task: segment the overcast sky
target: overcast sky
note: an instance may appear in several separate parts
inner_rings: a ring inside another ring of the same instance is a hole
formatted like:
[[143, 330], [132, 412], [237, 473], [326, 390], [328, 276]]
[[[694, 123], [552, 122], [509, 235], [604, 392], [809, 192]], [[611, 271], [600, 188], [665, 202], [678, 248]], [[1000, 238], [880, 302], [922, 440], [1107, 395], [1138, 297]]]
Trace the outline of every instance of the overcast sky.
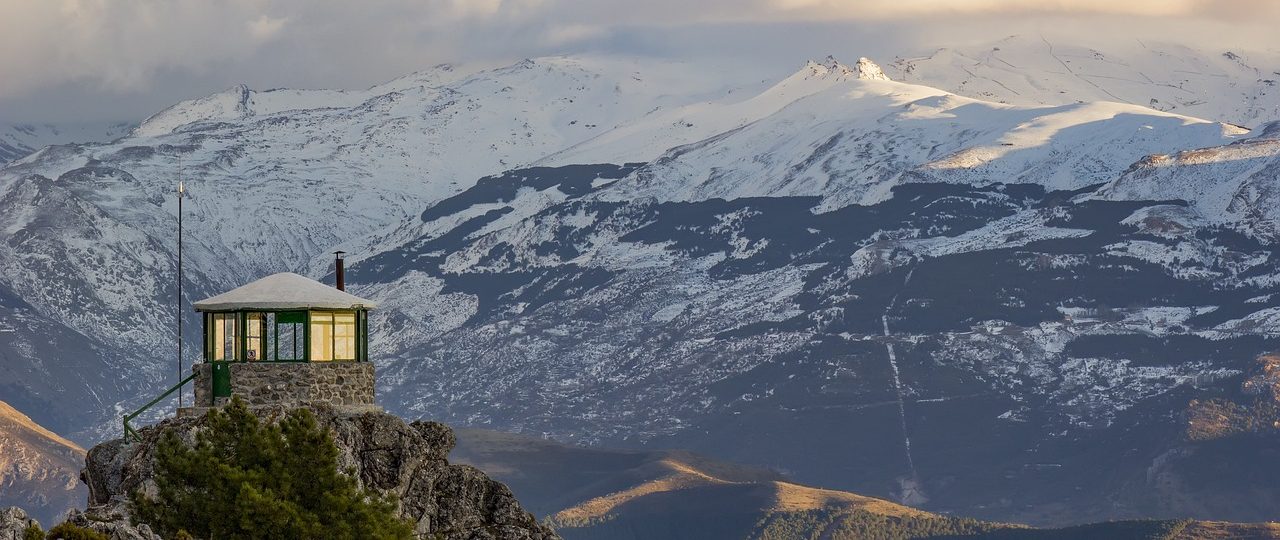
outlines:
[[542, 55], [588, 53], [642, 55], [700, 62], [729, 63], [771, 77], [792, 72], [807, 58], [867, 56], [883, 60], [923, 53], [939, 46], [976, 44], [1018, 33], [1039, 32], [1088, 45], [1137, 38], [1179, 42], [1209, 50], [1274, 50], [1280, 48], [1274, 29], [1280, 21], [1280, 0], [416, 0], [357, 1], [283, 0], [0, 0], [0, 113], [0, 122], [136, 121], [179, 100], [202, 96], [242, 82], [252, 87], [363, 88], [441, 62], [499, 64]]

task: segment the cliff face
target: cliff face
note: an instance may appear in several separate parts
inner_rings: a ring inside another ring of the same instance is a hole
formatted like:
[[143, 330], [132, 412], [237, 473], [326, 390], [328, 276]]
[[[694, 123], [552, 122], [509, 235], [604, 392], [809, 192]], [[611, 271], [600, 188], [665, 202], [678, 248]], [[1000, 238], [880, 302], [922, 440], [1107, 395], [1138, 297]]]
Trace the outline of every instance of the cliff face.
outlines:
[[[558, 538], [554, 532], [539, 523], [533, 515], [523, 509], [510, 490], [472, 466], [450, 464], [446, 458], [456, 442], [451, 428], [437, 422], [408, 422], [382, 411], [353, 414], [320, 408], [314, 410], [319, 424], [330, 429], [340, 452], [340, 467], [352, 472], [362, 487], [393, 495], [399, 500], [401, 516], [414, 523], [416, 535], [455, 540], [509, 539], [545, 540]], [[70, 521], [123, 539], [158, 538], [145, 526], [129, 526], [128, 494], [138, 489], [154, 493], [154, 455], [163, 430], [174, 429], [183, 441], [194, 442], [196, 434], [205, 427], [204, 417], [165, 420], [156, 426], [141, 430], [141, 441], [130, 443], [115, 439], [89, 450], [82, 478], [89, 487], [89, 509], [74, 513]], [[255, 409], [262, 421], [276, 422], [283, 418], [285, 409]]]

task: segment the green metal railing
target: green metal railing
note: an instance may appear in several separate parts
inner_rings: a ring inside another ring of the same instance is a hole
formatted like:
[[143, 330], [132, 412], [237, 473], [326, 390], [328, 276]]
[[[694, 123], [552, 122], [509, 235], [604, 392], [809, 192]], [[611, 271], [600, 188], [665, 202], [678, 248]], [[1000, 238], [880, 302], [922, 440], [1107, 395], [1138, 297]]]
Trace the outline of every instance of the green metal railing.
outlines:
[[159, 396], [136, 411], [123, 417], [124, 437], [127, 443], [131, 437], [135, 441], [140, 439], [139, 435], [130, 425], [130, 421], [156, 404], [180, 389], [186, 384], [191, 381], [197, 376], [195, 372]]

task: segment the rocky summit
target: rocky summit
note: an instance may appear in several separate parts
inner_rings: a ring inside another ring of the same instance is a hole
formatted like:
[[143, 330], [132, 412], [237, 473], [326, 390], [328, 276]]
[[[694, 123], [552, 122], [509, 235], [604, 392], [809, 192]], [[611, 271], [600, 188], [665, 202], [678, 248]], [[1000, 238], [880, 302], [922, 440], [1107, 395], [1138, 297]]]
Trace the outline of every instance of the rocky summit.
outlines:
[[[414, 523], [414, 536], [458, 540], [510, 539], [515, 540], [547, 540], [560, 538], [522, 507], [508, 488], [472, 466], [450, 464], [446, 458], [456, 443], [453, 431], [443, 423], [419, 421], [409, 422], [382, 412], [344, 413], [316, 406], [317, 423], [329, 429], [340, 452], [339, 463], [342, 469], [350, 471], [361, 487], [396, 497], [401, 517]], [[72, 513], [69, 522], [107, 534], [115, 540], [160, 539], [146, 524], [131, 524], [128, 495], [137, 490], [153, 494], [156, 488], [153, 469], [156, 450], [164, 432], [172, 430], [185, 442], [192, 443], [206, 426], [205, 417], [188, 417], [168, 420], [140, 431], [140, 440], [131, 443], [119, 438], [99, 445], [89, 450], [82, 479], [89, 487], [88, 509]], [[263, 422], [277, 422], [284, 418], [287, 409], [254, 409]]]

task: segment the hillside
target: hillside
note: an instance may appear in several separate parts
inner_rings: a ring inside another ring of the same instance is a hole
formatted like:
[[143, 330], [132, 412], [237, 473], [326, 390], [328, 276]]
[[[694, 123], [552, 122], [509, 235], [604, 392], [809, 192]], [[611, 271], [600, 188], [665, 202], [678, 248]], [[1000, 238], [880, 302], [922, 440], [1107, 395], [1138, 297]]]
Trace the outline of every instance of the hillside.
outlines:
[[5, 402], [0, 401], [0, 507], [16, 506], [28, 509], [33, 517], [45, 524], [55, 523], [70, 510], [83, 505], [87, 492], [80, 480], [80, 471], [84, 464], [85, 451], [80, 447], [40, 426]]

